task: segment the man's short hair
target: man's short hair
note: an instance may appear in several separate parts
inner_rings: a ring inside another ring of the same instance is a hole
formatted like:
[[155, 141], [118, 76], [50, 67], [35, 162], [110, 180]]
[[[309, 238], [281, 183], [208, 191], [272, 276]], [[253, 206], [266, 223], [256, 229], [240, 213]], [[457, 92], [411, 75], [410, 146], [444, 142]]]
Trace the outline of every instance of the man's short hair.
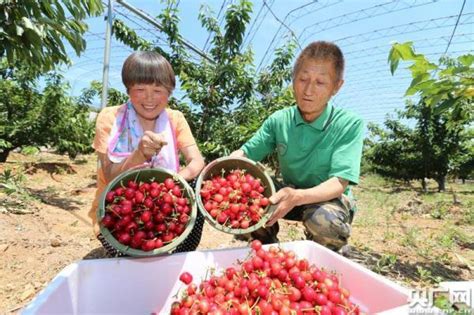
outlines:
[[334, 66], [338, 80], [343, 79], [344, 65], [345, 62], [343, 54], [339, 47], [335, 44], [331, 42], [323, 41], [315, 41], [306, 46], [303, 50], [298, 56], [293, 69], [293, 80], [299, 71], [302, 65], [305, 60], [327, 60], [332, 62]]

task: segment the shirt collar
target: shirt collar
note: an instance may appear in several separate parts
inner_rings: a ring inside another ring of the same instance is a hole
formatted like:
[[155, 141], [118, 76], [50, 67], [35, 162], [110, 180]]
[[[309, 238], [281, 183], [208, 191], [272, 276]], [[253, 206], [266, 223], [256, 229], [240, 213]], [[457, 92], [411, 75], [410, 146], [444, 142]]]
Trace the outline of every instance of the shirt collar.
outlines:
[[322, 131], [326, 125], [330, 116], [330, 114], [332, 110], [332, 105], [328, 103], [325, 109], [319, 117], [312, 122], [310, 123], [306, 122], [302, 117], [299, 111], [297, 106], [295, 106], [295, 120], [296, 126], [303, 125], [307, 125], [317, 130]]

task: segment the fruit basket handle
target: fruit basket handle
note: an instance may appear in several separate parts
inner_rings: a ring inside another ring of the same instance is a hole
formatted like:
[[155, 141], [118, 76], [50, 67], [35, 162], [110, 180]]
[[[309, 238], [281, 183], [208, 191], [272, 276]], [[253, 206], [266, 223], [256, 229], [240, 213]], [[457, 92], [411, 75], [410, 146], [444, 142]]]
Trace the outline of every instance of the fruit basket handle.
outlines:
[[223, 158], [219, 158], [212, 161], [208, 164], [207, 163], [206, 168], [210, 168], [208, 169], [212, 168], [212, 166], [220, 162], [225, 159], [226, 159], [224, 156]]
[[266, 173], [266, 171], [265, 167], [262, 163], [258, 162], [255, 162], [255, 164], [262, 172]]

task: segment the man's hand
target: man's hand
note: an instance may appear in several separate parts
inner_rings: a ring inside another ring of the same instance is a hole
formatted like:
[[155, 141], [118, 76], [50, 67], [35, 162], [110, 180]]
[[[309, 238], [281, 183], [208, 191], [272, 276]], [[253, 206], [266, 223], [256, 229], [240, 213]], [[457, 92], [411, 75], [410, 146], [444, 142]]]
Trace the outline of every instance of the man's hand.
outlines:
[[273, 204], [278, 204], [276, 209], [273, 214], [265, 225], [269, 226], [273, 225], [279, 219], [283, 217], [290, 211], [295, 207], [299, 205], [300, 199], [300, 195], [298, 190], [289, 187], [285, 187], [269, 198], [269, 201]]
[[146, 160], [150, 160], [154, 155], [159, 153], [162, 147], [167, 144], [162, 134], [158, 134], [151, 131], [146, 131], [140, 141], [138, 146], [138, 150], [142, 153]]
[[232, 157], [246, 157], [246, 156], [243, 150], [239, 149], [237, 150], [232, 152], [229, 156]]

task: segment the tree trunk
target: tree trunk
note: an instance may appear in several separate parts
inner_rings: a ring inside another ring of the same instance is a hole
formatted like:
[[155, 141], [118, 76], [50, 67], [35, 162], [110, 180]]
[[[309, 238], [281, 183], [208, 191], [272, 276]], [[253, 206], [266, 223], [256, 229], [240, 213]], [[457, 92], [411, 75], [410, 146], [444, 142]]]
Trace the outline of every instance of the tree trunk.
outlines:
[[439, 177], [437, 180], [438, 186], [438, 190], [439, 192], [444, 191], [445, 191], [445, 177], [443, 176], [444, 177]]
[[422, 178], [422, 186], [423, 192], [425, 192], [426, 194], [427, 190], [427, 183], [425, 178]]
[[5, 149], [2, 151], [0, 151], [0, 163], [2, 163], [6, 162], [7, 159], [11, 150]]

